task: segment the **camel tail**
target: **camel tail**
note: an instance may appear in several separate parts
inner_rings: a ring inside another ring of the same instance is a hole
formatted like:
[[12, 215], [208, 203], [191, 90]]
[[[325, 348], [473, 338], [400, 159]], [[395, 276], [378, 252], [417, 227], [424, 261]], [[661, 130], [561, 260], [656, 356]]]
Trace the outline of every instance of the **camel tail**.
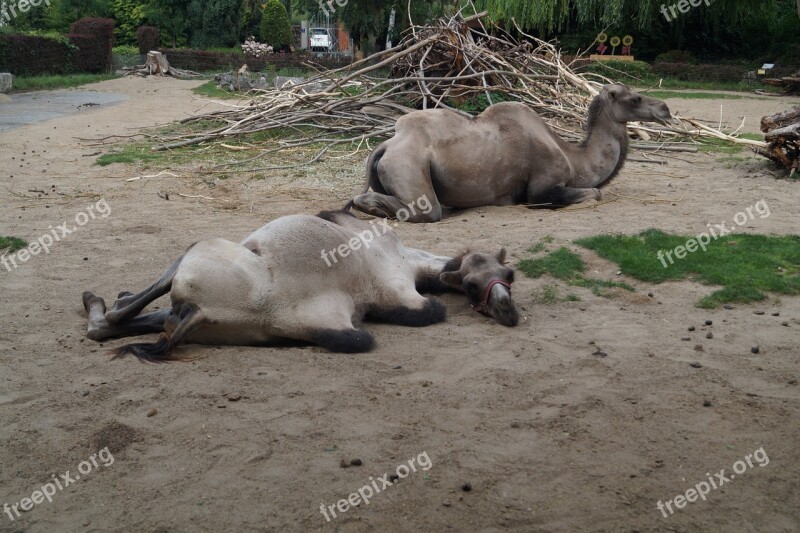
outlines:
[[[360, 194], [367, 193], [371, 187], [375, 192], [379, 192], [385, 194], [385, 191], [377, 176], [377, 165], [385, 153], [387, 148], [386, 149], [385, 142], [373, 151], [368, 158], [366, 166], [366, 177], [365, 184]], [[343, 210], [348, 211], [354, 206], [354, 200], [350, 200], [343, 208]]]
[[173, 357], [171, 353], [174, 347], [184, 342], [188, 335], [202, 325], [205, 321], [202, 314], [197, 306], [183, 303], [173, 306], [172, 314], [166, 321], [164, 326], [165, 330], [154, 343], [136, 343], [125, 345], [113, 351], [114, 359], [122, 358], [128, 355], [132, 355], [144, 362], [159, 363], [176, 360], [181, 360], [181, 358]]
[[122, 346], [113, 351], [114, 356], [111, 360], [123, 358], [128, 355], [132, 355], [144, 362], [157, 363], [162, 363], [171, 360], [170, 353], [172, 351], [173, 345], [169, 337], [163, 332], [155, 343], [134, 343]]

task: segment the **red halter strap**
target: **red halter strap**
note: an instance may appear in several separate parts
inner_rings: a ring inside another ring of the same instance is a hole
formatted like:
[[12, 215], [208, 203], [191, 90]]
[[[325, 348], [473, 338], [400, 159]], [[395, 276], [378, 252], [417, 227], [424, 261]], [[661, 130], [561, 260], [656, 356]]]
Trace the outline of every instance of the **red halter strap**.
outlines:
[[511, 284], [505, 280], [499, 279], [494, 279], [489, 282], [485, 291], [484, 296], [480, 304], [475, 305], [471, 305], [473, 310], [484, 314], [489, 315], [488, 303], [491, 296], [491, 290], [493, 286], [499, 284], [504, 286], [511, 290]]

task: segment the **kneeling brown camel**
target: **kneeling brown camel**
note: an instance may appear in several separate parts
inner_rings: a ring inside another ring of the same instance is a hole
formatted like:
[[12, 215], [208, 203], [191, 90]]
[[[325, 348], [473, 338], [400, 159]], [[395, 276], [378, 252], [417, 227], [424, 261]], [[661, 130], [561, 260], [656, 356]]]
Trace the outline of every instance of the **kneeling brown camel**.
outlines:
[[[362, 319], [418, 327], [445, 321], [446, 312], [442, 303], [422, 296], [420, 292], [464, 291], [473, 307], [507, 326], [515, 326], [519, 318], [510, 290], [514, 271], [504, 266], [505, 249], [495, 255], [469, 252], [454, 258], [434, 255], [424, 251], [405, 247], [395, 233], [358, 219], [346, 212], [323, 212], [318, 215], [291, 215], [268, 223], [238, 244], [220, 238], [197, 242], [151, 286], [138, 294], [121, 293], [110, 311], [103, 299], [88, 291], [82, 295], [89, 318], [87, 337], [96, 340], [161, 332], [158, 342], [129, 344], [116, 350], [117, 357], [130, 354], [147, 361], [165, 361], [174, 347], [186, 343], [242, 345], [266, 345], [284, 338], [314, 343], [334, 352], [366, 352], [375, 346], [371, 334], [359, 326]], [[148, 304], [169, 292], [172, 308], [138, 315]]]
[[666, 104], [657, 99], [641, 95], [620, 84], [609, 84], [590, 103], [585, 139], [579, 145], [564, 141], [528, 106], [519, 102], [505, 102], [491, 106], [477, 117], [468, 118], [452, 111], [439, 109], [413, 112], [398, 119], [394, 136], [377, 147], [368, 159], [366, 167], [367, 183], [363, 193], [355, 197], [348, 205], [375, 216], [394, 218], [399, 210], [406, 208], [419, 198], [426, 197], [434, 206], [428, 213], [413, 213], [408, 222], [435, 222], [441, 219], [442, 205], [457, 208], [525, 203], [558, 207], [601, 197], [599, 188], [607, 183], [622, 169], [628, 149], [627, 121], [656, 121], [665, 125], [672, 117]]

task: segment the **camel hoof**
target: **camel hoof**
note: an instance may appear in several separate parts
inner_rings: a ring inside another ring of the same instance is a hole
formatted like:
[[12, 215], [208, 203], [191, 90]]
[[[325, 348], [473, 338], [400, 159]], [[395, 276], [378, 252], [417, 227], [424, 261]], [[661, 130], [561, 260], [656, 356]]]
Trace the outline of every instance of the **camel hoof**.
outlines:
[[103, 299], [97, 296], [90, 291], [85, 291], [82, 295], [82, 301], [85, 309], [88, 313], [92, 305], [98, 302], [102, 305], [104, 312], [105, 310], [105, 303]]

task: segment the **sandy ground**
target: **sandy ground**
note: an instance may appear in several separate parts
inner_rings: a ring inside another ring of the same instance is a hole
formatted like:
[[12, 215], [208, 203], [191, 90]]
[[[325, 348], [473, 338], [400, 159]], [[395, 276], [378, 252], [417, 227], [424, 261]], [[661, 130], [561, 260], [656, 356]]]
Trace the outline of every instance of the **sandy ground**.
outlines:
[[[627, 279], [637, 291], [603, 299], [585, 289], [561, 288], [579, 295], [581, 301], [541, 304], [535, 295], [554, 280], [519, 277], [513, 292], [525, 318], [511, 330], [472, 313], [462, 296], [444, 296], [449, 322], [421, 329], [369, 324], [379, 348], [365, 355], [333, 355], [314, 347], [273, 349], [190, 346], [184, 351], [201, 358], [189, 363], [144, 366], [133, 360], [109, 361], [106, 351], [124, 341], [100, 344], [84, 339], [86, 318], [80, 302], [81, 291], [92, 288], [111, 301], [118, 291], [145, 288], [189, 244], [208, 235], [237, 240], [274, 217], [340, 206], [362, 184], [364, 152], [307, 168], [271, 173], [264, 180], [219, 179], [191, 165], [154, 178], [124, 179], [158, 172], [122, 165], [92, 166], [99, 148], [75, 139], [134, 133], [137, 128], [184, 118], [207, 104], [191, 97], [192, 81], [121, 79], [80, 88], [127, 95], [125, 102], [17, 128], [1, 134], [0, 233], [33, 240], [66, 221], [70, 225], [102, 197], [110, 207], [40, 254], [10, 272], [0, 267], [0, 504], [12, 506], [68, 471], [73, 482], [20, 516], [0, 513], [1, 531], [533, 531], [800, 531], [800, 386], [800, 298], [772, 297], [763, 303], [707, 312], [693, 304], [714, 289], [687, 281], [653, 286]], [[514, 264], [545, 235], [554, 237], [553, 247], [596, 233], [635, 233], [647, 228], [694, 234], [764, 200], [771, 216], [749, 220], [738, 232], [798, 234], [800, 195], [797, 182], [776, 179], [757, 158], [680, 153], [666, 165], [628, 163], [599, 206], [556, 212], [494, 207], [457, 212], [437, 225], [401, 225], [397, 230], [407, 244], [447, 255], [469, 245], [494, 251], [505, 245]], [[756, 131], [759, 116], [788, 108], [797, 98], [668, 101], [673, 110], [710, 120], [736, 125], [747, 115], [746, 130]], [[413, 458], [424, 466], [328, 522], [320, 511], [377, 480]], [[681, 509], [673, 499], [723, 470], [729, 481]], [[595, 278], [620, 279], [615, 266], [583, 251]], [[674, 501], [667, 518], [657, 509], [657, 501]], [[89, 457], [107, 446], [113, 462], [103, 453], [92, 464]], [[342, 469], [340, 462], [354, 459], [364, 464]]]

